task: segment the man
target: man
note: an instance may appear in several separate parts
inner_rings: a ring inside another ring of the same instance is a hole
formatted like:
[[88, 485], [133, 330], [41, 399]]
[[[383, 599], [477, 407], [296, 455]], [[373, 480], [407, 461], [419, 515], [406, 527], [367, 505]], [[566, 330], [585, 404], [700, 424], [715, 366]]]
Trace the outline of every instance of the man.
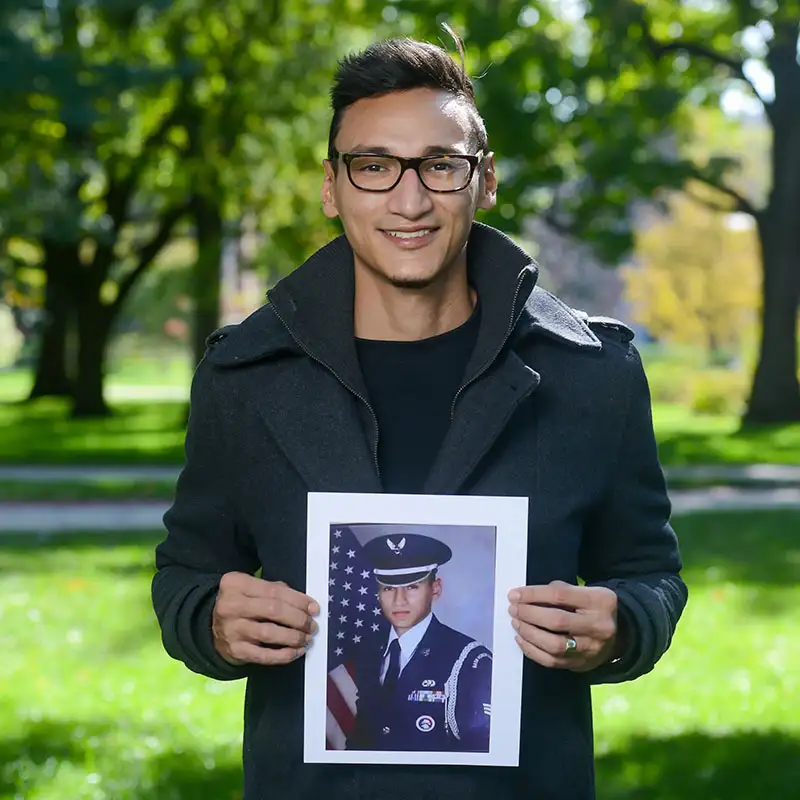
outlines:
[[[244, 798], [391, 800], [396, 797], [587, 800], [594, 796], [590, 685], [633, 679], [650, 671], [669, 646], [687, 597], [665, 484], [657, 457], [647, 384], [631, 332], [619, 323], [586, 318], [538, 287], [536, 263], [503, 234], [473, 221], [477, 211], [495, 206], [497, 185], [494, 160], [465, 70], [434, 45], [405, 40], [380, 43], [341, 63], [332, 91], [333, 114], [322, 191], [324, 213], [341, 220], [345, 232], [270, 290], [269, 303], [242, 323], [214, 335], [194, 378], [184, 465], [156, 557], [153, 598], [167, 652], [197, 672], [220, 680], [247, 679], [244, 730]], [[509, 614], [525, 659], [519, 768], [326, 765], [303, 764], [303, 656], [314, 635], [319, 604], [303, 592], [306, 569], [306, 513], [308, 491], [528, 496], [530, 509], [527, 585], [509, 591]]]
[[451, 559], [453, 551], [445, 544], [429, 536], [407, 533], [379, 536], [364, 545], [364, 555], [374, 566], [380, 607], [391, 628], [387, 641], [379, 652], [371, 654], [358, 665], [356, 684], [359, 688], [356, 715], [356, 729], [346, 745], [349, 750], [367, 750], [489, 752], [492, 659], [490, 650], [473, 639], [441, 623], [432, 612], [433, 602], [442, 595], [442, 582], [437, 570]]

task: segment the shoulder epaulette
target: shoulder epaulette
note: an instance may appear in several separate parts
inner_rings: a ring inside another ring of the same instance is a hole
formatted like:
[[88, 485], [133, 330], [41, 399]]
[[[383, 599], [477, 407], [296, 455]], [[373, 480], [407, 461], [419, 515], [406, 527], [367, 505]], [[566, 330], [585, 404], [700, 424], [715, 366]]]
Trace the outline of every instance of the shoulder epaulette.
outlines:
[[600, 328], [606, 331], [613, 331], [619, 334], [621, 341], [625, 342], [629, 342], [633, 340], [635, 336], [634, 330], [620, 320], [612, 317], [597, 315], [592, 316], [582, 310], [573, 309], [574, 313], [586, 324], [592, 328]]

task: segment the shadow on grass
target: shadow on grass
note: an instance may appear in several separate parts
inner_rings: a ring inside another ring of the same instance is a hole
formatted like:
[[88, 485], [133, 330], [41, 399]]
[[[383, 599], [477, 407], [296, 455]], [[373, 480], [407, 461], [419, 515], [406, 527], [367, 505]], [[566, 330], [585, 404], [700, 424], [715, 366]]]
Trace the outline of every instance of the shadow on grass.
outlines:
[[756, 732], [740, 731], [719, 737], [701, 733], [690, 733], [670, 738], [634, 738], [625, 749], [597, 758], [597, 800], [762, 800], [796, 797], [800, 783], [800, 740], [779, 731]]
[[[89, 724], [82, 721], [43, 720], [28, 723], [21, 734], [0, 740], [0, 800], [31, 796], [36, 789], [46, 787], [52, 780], [58, 765], [67, 762], [80, 767], [89, 761], [94, 765], [88, 771], [97, 771], [101, 776], [130, 784], [131, 788], [120, 793], [127, 800], [195, 800], [204, 796], [216, 800], [234, 800], [242, 795], [242, 772], [240, 763], [232, 763], [230, 750], [205, 753], [187, 751], [169, 751], [155, 755], [134, 767], [126, 769], [127, 760], [123, 752], [116, 758], [107, 760], [101, 755], [105, 739], [110, 740], [118, 729], [117, 725]], [[94, 756], [88, 760], [90, 740], [95, 743]], [[106, 775], [105, 763], [112, 764], [113, 775]]]
[[[0, 739], [0, 796], [1, 800], [26, 796], [20, 791], [31, 791], [37, 786], [49, 781], [47, 766], [49, 761], [81, 763], [85, 760], [87, 739], [109, 735], [114, 729], [109, 725], [77, 723], [70, 721], [42, 720], [27, 723], [16, 736]], [[4, 707], [0, 711], [3, 716], [15, 712]]]
[[701, 512], [675, 520], [685, 568], [693, 585], [716, 584], [726, 581], [770, 587], [793, 588], [800, 585], [800, 510], [776, 509], [733, 513]]

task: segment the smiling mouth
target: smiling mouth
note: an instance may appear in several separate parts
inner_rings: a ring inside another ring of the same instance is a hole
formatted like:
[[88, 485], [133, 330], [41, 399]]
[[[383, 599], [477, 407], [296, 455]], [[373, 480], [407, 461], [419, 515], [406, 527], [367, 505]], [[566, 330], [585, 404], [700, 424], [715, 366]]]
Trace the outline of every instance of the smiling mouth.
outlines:
[[384, 230], [382, 232], [394, 238], [401, 240], [410, 240], [422, 238], [436, 231], [436, 228], [426, 228], [418, 230], [410, 231]]

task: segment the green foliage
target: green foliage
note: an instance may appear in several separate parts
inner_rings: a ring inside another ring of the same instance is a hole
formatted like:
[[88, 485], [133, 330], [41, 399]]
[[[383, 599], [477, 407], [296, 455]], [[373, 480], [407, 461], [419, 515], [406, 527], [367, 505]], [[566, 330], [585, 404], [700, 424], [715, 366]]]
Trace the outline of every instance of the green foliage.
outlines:
[[696, 413], [715, 416], [730, 415], [739, 415], [743, 411], [748, 385], [747, 377], [738, 372], [727, 370], [709, 370], [700, 373], [694, 377], [692, 389], [693, 395], [690, 408]]
[[[164, 653], [149, 594], [154, 546], [162, 534], [121, 535], [3, 536], [0, 540], [0, 610], [6, 654], [0, 665], [0, 683], [15, 687], [0, 701], [0, 796], [56, 800], [192, 800], [201, 797], [228, 800], [241, 796], [242, 682], [215, 682], [192, 674]], [[800, 655], [800, 642], [792, 633], [800, 623], [799, 512], [779, 511], [745, 514], [701, 514], [677, 521], [691, 597], [671, 649], [652, 673], [633, 683], [594, 688], [599, 800], [751, 800], [757, 797], [791, 797], [798, 782], [800, 738], [795, 710], [800, 700], [800, 691], [793, 667]]]

